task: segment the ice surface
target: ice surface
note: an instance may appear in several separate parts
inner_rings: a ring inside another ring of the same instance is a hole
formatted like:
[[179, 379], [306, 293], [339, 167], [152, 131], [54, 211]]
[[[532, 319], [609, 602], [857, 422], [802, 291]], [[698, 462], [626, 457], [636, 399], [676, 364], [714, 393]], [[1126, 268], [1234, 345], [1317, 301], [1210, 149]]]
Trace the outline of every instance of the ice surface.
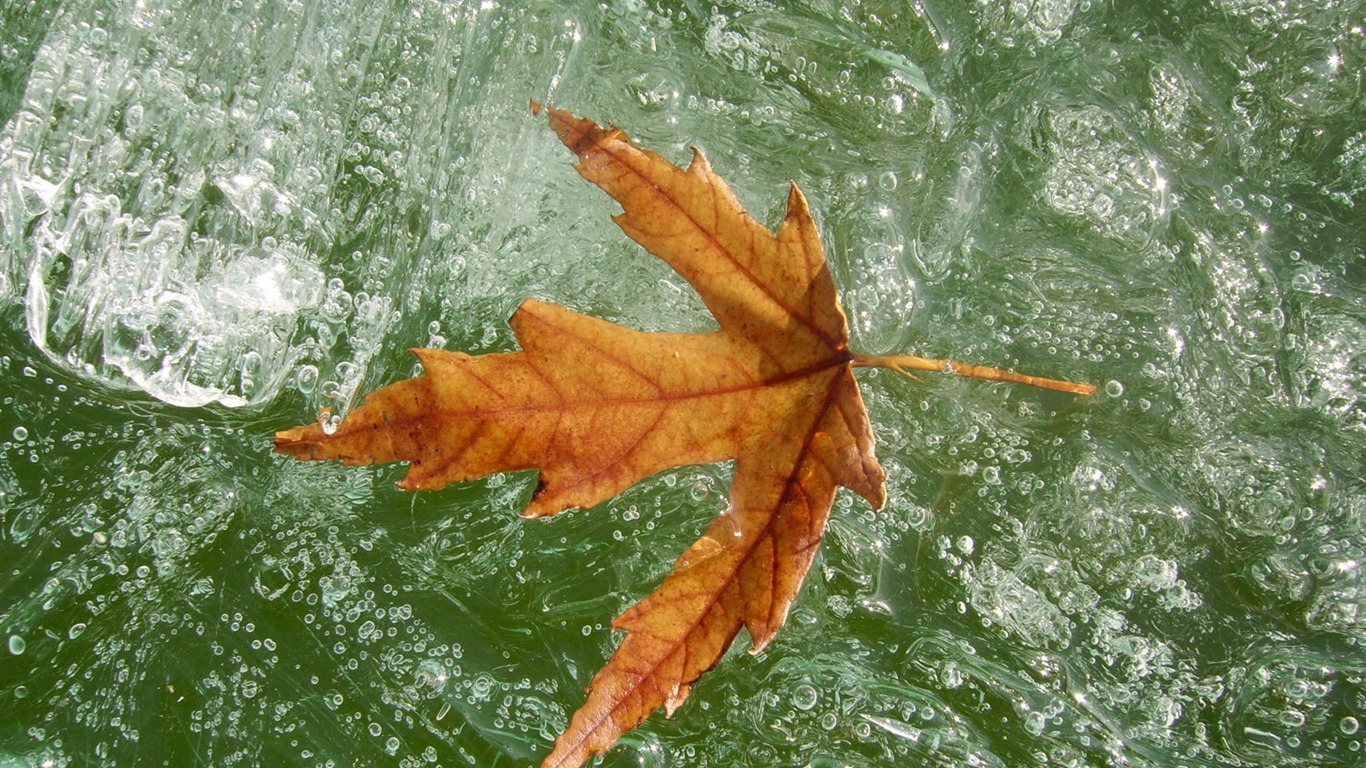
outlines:
[[703, 330], [712, 322], [681, 281], [625, 240], [609, 219], [615, 206], [573, 174], [570, 157], [525, 106], [535, 97], [617, 125], [677, 162], [697, 144], [760, 221], [778, 223], [790, 179], [811, 201], [859, 350], [949, 356], [1103, 384], [1090, 401], [938, 376], [919, 384], [881, 373], [859, 373], [890, 482], [886, 511], [840, 495], [822, 551], [786, 626], [760, 656], [730, 653], [673, 719], [652, 718], [603, 759], [604, 766], [1361, 765], [1366, 717], [1366, 325], [1361, 3], [1229, 0], [1211, 6], [1077, 2], [873, 3], [464, 2], [223, 4], [70, 0], [0, 9], [0, 172], [0, 716], [0, 765], [530, 765], [543, 755], [618, 640], [610, 619], [645, 594], [725, 503], [729, 466], [685, 468], [650, 479], [598, 508], [531, 523], [517, 519], [530, 478], [504, 475], [434, 493], [404, 494], [391, 487], [403, 469], [302, 464], [270, 455], [270, 434], [332, 407], [339, 416], [373, 386], [415, 373], [408, 346], [508, 350], [507, 316], [529, 295], [645, 329]]
[[[507, 169], [483, 172], [486, 157], [468, 157], [467, 144], [480, 113], [458, 96], [481, 87], [482, 69], [535, 69], [544, 89], [563, 65], [575, 29], [563, 14], [540, 16], [513, 32], [493, 9], [449, 9], [461, 23], [442, 28], [420, 19], [360, 35], [344, 9], [293, 7], [273, 17], [212, 13], [174, 4], [123, 9], [74, 8], [37, 53], [21, 105], [0, 139], [4, 184], [0, 210], [7, 244], [0, 265], [7, 292], [22, 294], [31, 341], [60, 364], [110, 386], [132, 385], [175, 406], [268, 404], [305, 364], [322, 373], [315, 402], [346, 411], [405, 305], [435, 303], [422, 278], [409, 283], [391, 277], [416, 270], [437, 272], [442, 286], [464, 266], [468, 228], [434, 216], [430, 195], [438, 191], [469, 206], [518, 204], [514, 194], [487, 198]], [[502, 63], [462, 52], [463, 33], [482, 47], [491, 31], [527, 48], [527, 56]], [[495, 215], [493, 229], [476, 235], [511, 252], [510, 221]], [[390, 69], [366, 69], [371, 56], [397, 55]]]

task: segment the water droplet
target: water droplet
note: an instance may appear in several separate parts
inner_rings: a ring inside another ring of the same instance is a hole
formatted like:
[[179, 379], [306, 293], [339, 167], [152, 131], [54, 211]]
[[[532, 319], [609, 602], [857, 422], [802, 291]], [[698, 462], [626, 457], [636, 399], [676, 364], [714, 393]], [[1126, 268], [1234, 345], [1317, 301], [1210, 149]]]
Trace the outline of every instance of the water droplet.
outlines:
[[28, 437], [28, 430], [22, 426], [16, 426], [13, 430], [13, 439], [18, 442], [25, 442]]
[[11, 654], [17, 656], [23, 654], [26, 649], [26, 641], [20, 636], [16, 634], [9, 637], [8, 642], [8, 647]]
[[68, 630], [68, 635], [69, 639], [76, 639], [86, 630], [86, 623], [75, 623]]
[[1350, 736], [1356, 734], [1360, 728], [1360, 723], [1354, 716], [1347, 716], [1342, 718], [1339, 724], [1340, 731], [1345, 735]]
[[1124, 388], [1121, 382], [1115, 380], [1111, 380], [1105, 384], [1105, 393], [1110, 397], [1116, 398], [1122, 396], [1124, 392]]

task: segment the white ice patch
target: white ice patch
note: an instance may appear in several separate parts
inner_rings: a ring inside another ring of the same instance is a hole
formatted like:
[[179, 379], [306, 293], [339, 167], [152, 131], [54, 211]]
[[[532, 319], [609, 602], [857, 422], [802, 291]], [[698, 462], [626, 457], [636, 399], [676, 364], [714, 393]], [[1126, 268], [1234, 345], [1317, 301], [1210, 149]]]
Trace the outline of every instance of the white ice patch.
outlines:
[[296, 245], [274, 243], [274, 247], [234, 245], [192, 235], [184, 219], [169, 216], [151, 225], [121, 212], [116, 197], [80, 196], [68, 209], [65, 229], [50, 240], [30, 269], [25, 300], [28, 332], [35, 346], [78, 373], [118, 384], [118, 374], [147, 393], [173, 405], [192, 407], [215, 402], [234, 407], [263, 401], [273, 396], [293, 364], [291, 346], [300, 313], [318, 306], [325, 278], [310, 256]]

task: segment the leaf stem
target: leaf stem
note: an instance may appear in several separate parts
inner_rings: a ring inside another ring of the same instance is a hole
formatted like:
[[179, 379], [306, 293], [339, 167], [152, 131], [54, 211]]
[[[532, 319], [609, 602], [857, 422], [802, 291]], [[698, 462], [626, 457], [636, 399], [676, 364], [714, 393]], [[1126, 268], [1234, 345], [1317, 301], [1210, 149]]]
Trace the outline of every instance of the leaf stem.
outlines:
[[907, 355], [869, 356], [853, 353], [851, 364], [856, 367], [887, 368], [910, 378], [920, 380], [908, 371], [915, 370], [948, 373], [966, 377], [1028, 385], [1040, 388], [1086, 396], [1092, 395], [1097, 387], [1092, 385], [1033, 376], [990, 367], [963, 363], [947, 359], [934, 359]]

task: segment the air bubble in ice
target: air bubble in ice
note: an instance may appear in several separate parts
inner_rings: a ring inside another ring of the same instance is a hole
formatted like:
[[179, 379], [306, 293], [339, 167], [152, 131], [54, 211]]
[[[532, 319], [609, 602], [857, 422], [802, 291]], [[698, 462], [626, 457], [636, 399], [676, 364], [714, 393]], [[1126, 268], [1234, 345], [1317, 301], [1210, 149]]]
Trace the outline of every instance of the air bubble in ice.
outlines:
[[307, 395], [312, 394], [317, 387], [319, 376], [319, 372], [316, 366], [310, 364], [301, 366], [296, 373], [296, 386], [300, 393]]
[[934, 518], [930, 509], [919, 505], [912, 504], [908, 506], [906, 514], [906, 523], [909, 528], [922, 533], [930, 529], [932, 526]]
[[808, 711], [814, 708], [818, 702], [819, 698], [818, 692], [812, 685], [804, 684], [797, 687], [793, 693], [792, 700], [793, 706], [802, 711]]
[[240, 391], [243, 396], [249, 399], [255, 393], [260, 374], [263, 367], [263, 360], [260, 354], [252, 349], [243, 354], [240, 366]]
[[487, 698], [494, 684], [494, 680], [487, 675], [479, 675], [473, 682], [471, 688], [471, 695], [475, 701]]
[[334, 434], [340, 425], [341, 421], [341, 417], [332, 414], [330, 411], [325, 410], [319, 413], [318, 419], [320, 427], [324, 434], [329, 435]]
[[449, 680], [448, 672], [440, 662], [430, 659], [419, 662], [415, 673], [417, 685], [420, 691], [430, 696], [439, 696], [445, 689]]

